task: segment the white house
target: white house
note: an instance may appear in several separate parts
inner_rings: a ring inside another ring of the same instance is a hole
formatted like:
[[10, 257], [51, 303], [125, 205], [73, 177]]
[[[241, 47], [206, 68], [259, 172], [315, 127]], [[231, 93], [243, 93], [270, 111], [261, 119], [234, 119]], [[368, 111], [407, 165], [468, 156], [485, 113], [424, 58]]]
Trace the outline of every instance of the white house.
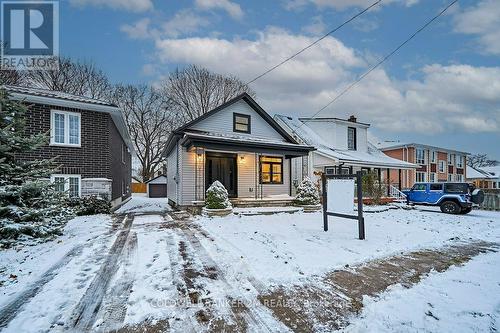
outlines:
[[216, 180], [220, 181], [226, 188], [233, 203], [245, 200], [260, 200], [276, 198], [284, 198], [291, 199], [291, 158], [305, 156], [315, 148], [304, 144], [300, 144], [252, 99], [248, 94], [244, 93], [174, 131], [168, 140], [165, 154], [167, 163], [167, 187], [169, 202], [175, 206], [187, 207], [203, 205], [206, 189]]
[[[346, 174], [358, 171], [374, 171], [378, 173], [380, 179], [387, 181], [396, 188], [401, 189], [401, 170], [415, 169], [416, 165], [389, 157], [368, 142], [367, 130], [371, 125], [359, 122], [353, 115], [349, 120], [334, 118], [297, 118], [281, 115], [275, 115], [275, 120], [289, 132], [300, 143], [313, 146], [317, 150], [309, 152], [308, 156], [293, 159], [292, 180], [295, 185], [306, 175], [316, 180], [322, 173], [331, 174]], [[398, 177], [390, 178], [390, 170], [399, 170]]]

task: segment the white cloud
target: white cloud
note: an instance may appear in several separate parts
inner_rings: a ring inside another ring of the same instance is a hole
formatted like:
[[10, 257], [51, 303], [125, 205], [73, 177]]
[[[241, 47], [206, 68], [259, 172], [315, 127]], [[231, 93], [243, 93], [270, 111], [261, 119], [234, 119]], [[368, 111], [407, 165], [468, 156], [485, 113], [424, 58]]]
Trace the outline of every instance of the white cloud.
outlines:
[[302, 30], [312, 35], [318, 35], [323, 34], [326, 28], [326, 24], [323, 21], [322, 17], [320, 16], [316, 16], [312, 18], [312, 22], [308, 25], [303, 27]]
[[132, 24], [125, 24], [120, 27], [121, 31], [126, 33], [130, 38], [135, 39], [146, 39], [152, 37], [152, 33], [150, 30], [150, 26], [151, 20], [148, 18], [144, 18]]
[[[361, 121], [370, 122], [378, 128], [393, 132], [412, 131], [426, 134], [455, 131], [484, 132], [498, 131], [500, 127], [500, 67], [475, 67], [467, 65], [454, 65], [446, 66], [435, 64], [418, 69], [422, 79], [398, 81], [391, 77], [382, 69], [375, 70], [357, 86], [319, 115], [345, 117], [355, 113]], [[311, 116], [355, 79], [355, 75], [366, 68], [365, 57], [336, 39], [330, 36], [314, 47], [252, 84], [263, 107], [270, 112], [304, 116]], [[302, 35], [294, 35], [278, 28], [269, 28], [254, 39], [188, 38], [176, 39], [171, 38], [157, 39], [156, 45], [160, 61], [169, 64], [198, 64], [220, 73], [236, 75], [246, 82], [311, 42], [314, 38]]]
[[124, 10], [136, 12], [142, 12], [147, 11], [153, 9], [153, 4], [152, 0], [70, 0], [71, 5], [81, 6], [81, 7], [89, 5], [91, 6], [108, 7], [115, 9], [119, 9]]
[[[319, 7], [329, 7], [341, 10], [352, 7], [366, 8], [375, 2], [375, 0], [290, 0], [285, 3], [285, 7], [289, 10], [295, 10], [300, 9], [309, 4], [313, 4]], [[394, 3], [402, 4], [408, 7], [417, 4], [420, 0], [385, 0], [380, 3], [377, 7], [381, 5], [386, 5]]]
[[455, 26], [454, 28], [455, 32], [477, 36], [481, 50], [486, 53], [498, 55], [500, 54], [500, 4], [498, 0], [486, 0], [480, 2], [475, 6], [467, 8], [455, 14], [454, 21]]
[[196, 6], [201, 9], [207, 10], [214, 9], [220, 9], [226, 11], [232, 18], [236, 19], [240, 19], [245, 15], [239, 4], [236, 3], [229, 0], [196, 0]]
[[176, 36], [197, 32], [200, 28], [208, 26], [210, 24], [209, 20], [197, 14], [190, 10], [182, 10], [177, 13], [168, 21], [162, 25], [162, 29], [166, 36], [173, 37], [178, 37]]

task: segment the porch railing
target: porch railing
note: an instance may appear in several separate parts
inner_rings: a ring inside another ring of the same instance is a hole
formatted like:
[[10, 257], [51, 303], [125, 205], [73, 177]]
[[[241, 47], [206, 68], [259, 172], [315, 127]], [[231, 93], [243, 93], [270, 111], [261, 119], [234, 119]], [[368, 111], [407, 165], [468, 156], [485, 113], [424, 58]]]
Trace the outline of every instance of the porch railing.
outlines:
[[406, 201], [407, 196], [397, 188], [395, 186], [391, 185], [389, 185], [389, 193], [390, 197], [394, 198], [398, 201]]

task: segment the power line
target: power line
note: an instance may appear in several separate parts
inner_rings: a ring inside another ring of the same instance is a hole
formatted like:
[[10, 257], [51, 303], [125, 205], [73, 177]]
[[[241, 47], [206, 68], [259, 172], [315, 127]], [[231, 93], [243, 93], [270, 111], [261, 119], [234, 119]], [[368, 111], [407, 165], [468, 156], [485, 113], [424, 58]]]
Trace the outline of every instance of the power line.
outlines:
[[282, 65], [294, 58], [313, 46], [318, 43], [344, 26], [371, 9], [372, 8], [380, 3], [383, 0], [377, 0], [369, 6], [338, 26], [321, 37], [317, 39], [312, 43], [282, 61], [246, 83], [247, 86], [252, 83], [261, 78]]
[[[352, 83], [344, 89], [334, 98], [324, 106], [317, 111], [311, 118], [315, 118], [318, 114], [335, 102], [367, 76], [374, 70], [386, 61], [400, 49], [410, 41], [418, 34], [426, 28], [448, 10], [453, 5], [458, 2], [458, 0], [454, 0], [436, 15], [422, 26], [408, 38], [394, 49], [388, 54], [357, 79]], [[302, 126], [300, 124], [299, 128]]]

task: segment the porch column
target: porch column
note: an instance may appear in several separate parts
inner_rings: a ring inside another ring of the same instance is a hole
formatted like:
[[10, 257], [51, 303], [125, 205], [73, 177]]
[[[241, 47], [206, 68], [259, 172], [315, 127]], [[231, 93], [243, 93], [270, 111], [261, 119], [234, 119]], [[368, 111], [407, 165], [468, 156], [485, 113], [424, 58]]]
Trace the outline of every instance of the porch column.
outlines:
[[400, 169], [398, 169], [399, 178], [398, 181], [399, 190], [401, 191], [402, 187], [402, 170]]
[[390, 196], [390, 188], [391, 184], [390, 173], [390, 169], [388, 168], [386, 169], [387, 179], [387, 195]]

